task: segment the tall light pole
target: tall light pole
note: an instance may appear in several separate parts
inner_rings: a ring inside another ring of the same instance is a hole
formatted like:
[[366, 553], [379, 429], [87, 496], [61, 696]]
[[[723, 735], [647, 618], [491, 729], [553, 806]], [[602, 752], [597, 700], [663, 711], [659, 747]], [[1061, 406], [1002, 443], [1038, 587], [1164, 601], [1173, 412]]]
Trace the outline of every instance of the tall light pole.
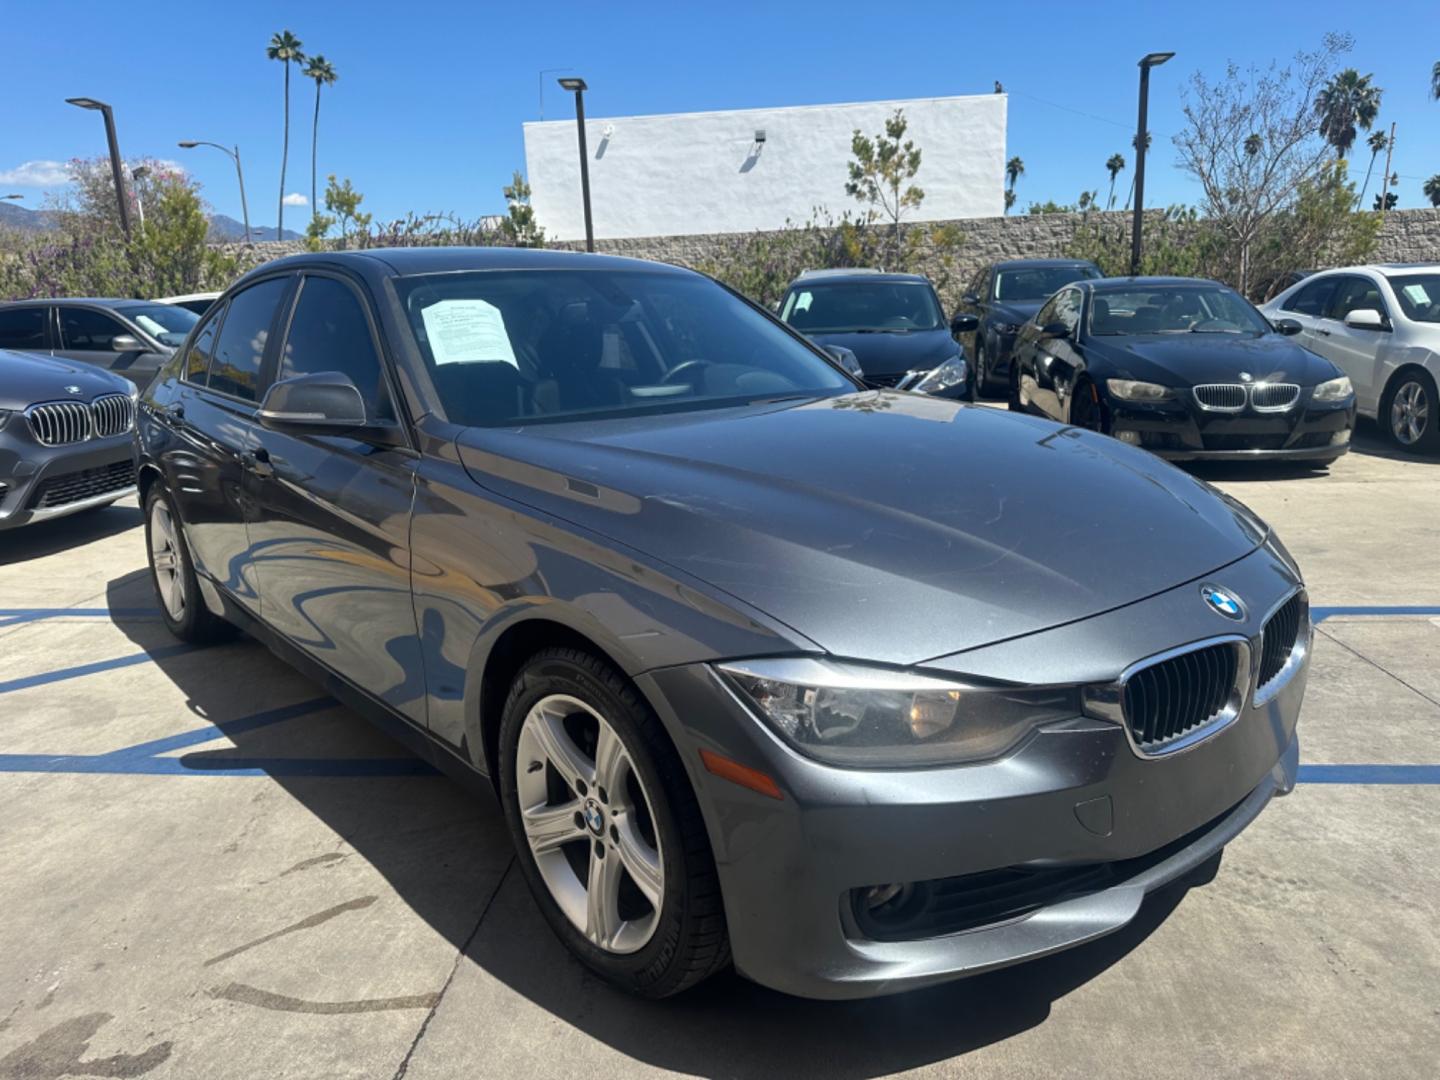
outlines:
[[208, 146], [218, 149], [232, 158], [236, 169], [242, 205], [242, 214], [244, 222], [245, 242], [248, 246], [251, 242], [251, 235], [240, 154], [238, 143], [233, 150], [217, 143], [201, 140], [187, 140], [178, 142], [178, 147], [188, 149], [200, 146]]
[[88, 97], [66, 98], [67, 103], [86, 109], [100, 111], [103, 117], [108, 143], [111, 167], [115, 186], [121, 226], [127, 240], [131, 237], [128, 203], [125, 193], [125, 186], [113, 112], [110, 105]]
[[588, 88], [583, 78], [575, 77], [565, 77], [558, 80], [559, 86], [568, 91], [573, 91], [575, 95], [582, 192], [587, 252], [594, 252], [594, 242], [588, 169], [588, 160], [583, 103], [583, 93]]
[[1145, 162], [1148, 139], [1147, 120], [1149, 77], [1150, 69], [1166, 62], [1174, 56], [1175, 52], [1157, 52], [1148, 54], [1139, 61], [1140, 73], [1138, 121], [1136, 143], [1135, 197], [1132, 224], [1132, 244], [1130, 270], [1131, 277], [1140, 273], [1142, 236], [1144, 177]]
[[138, 182], [152, 173], [150, 167], [142, 165], [135, 168], [131, 171], [131, 180], [136, 183], [135, 190], [139, 229], [143, 236], [145, 225], [143, 201], [143, 196]]

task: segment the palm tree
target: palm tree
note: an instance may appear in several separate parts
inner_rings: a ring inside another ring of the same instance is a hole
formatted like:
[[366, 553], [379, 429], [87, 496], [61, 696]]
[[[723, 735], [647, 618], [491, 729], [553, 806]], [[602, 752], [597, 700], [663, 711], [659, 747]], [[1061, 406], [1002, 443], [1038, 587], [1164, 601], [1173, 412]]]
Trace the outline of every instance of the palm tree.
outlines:
[[[1130, 188], [1126, 200], [1124, 209], [1128, 210], [1133, 197], [1135, 177], [1132, 173], [1132, 178]], [[1153, 134], [1147, 130], [1145, 134], [1144, 148], [1147, 155], [1152, 145], [1153, 138]], [[1139, 135], [1132, 136], [1132, 147], [1136, 152], [1138, 157], [1140, 153], [1139, 142]]]
[[1430, 201], [1433, 207], [1440, 208], [1440, 174], [1435, 174], [1423, 184], [1423, 192]]
[[1024, 175], [1025, 169], [1023, 161], [1019, 156], [1015, 156], [1008, 160], [1006, 167], [1007, 191], [1005, 206], [1007, 211], [1012, 207], [1015, 201], [1014, 188], [1019, 178]]
[[284, 132], [277, 227], [277, 239], [283, 239], [283, 217], [286, 173], [288, 162], [289, 112], [290, 67], [292, 63], [299, 64], [305, 62], [301, 42], [288, 29], [273, 34], [267, 49], [267, 58], [284, 63]]
[[1368, 137], [1367, 144], [1372, 151], [1372, 155], [1361, 191], [1355, 205], [1357, 209], [1362, 205], [1374, 164], [1379, 153], [1385, 151], [1388, 145], [1388, 136], [1382, 131], [1375, 131]]
[[1105, 163], [1110, 176], [1110, 187], [1106, 210], [1113, 209], [1115, 183], [1119, 172], [1124, 170], [1126, 166], [1126, 160], [1122, 154], [1114, 153]]
[[1316, 95], [1315, 109], [1320, 121], [1320, 134], [1337, 150], [1337, 158], [1344, 158], [1353, 145], [1359, 129], [1370, 130], [1380, 107], [1382, 92], [1380, 88], [1371, 85], [1372, 75], [1361, 76], [1355, 69], [1346, 69], [1333, 77], [1328, 85]]
[[333, 84], [338, 76], [332, 65], [322, 55], [318, 54], [308, 58], [303, 74], [316, 82], [315, 110], [312, 131], [312, 152], [311, 201], [312, 217], [319, 214], [316, 177], [317, 173], [318, 124], [321, 90], [323, 86]]
[[1433, 67], [1431, 77], [1431, 92], [1433, 100], [1440, 100], [1440, 61], [1437, 61]]

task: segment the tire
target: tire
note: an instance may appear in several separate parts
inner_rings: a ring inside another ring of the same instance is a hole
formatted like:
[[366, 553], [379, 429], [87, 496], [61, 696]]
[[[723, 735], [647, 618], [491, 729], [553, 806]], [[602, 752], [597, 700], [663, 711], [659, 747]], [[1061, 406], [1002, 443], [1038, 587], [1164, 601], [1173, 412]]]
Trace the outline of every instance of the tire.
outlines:
[[162, 620], [173, 635], [185, 642], [204, 645], [233, 635], [234, 627], [208, 609], [200, 593], [182, 524], [170, 498], [158, 482], [150, 487], [145, 500], [145, 531], [151, 578]]
[[975, 356], [974, 364], [976, 375], [976, 388], [977, 396], [994, 396], [999, 392], [986, 363], [985, 353], [982, 336], [978, 331], [976, 335]]
[[1028, 410], [1021, 400], [1019, 392], [1019, 368], [1018, 359], [1012, 354], [1008, 379], [1007, 404], [1009, 411], [1016, 412], [1027, 412]]
[[1082, 379], [1075, 387], [1071, 395], [1068, 411], [1069, 422], [1072, 426], [1109, 435], [1109, 425], [1103, 402], [1099, 401], [1093, 382], [1088, 379]]
[[1387, 387], [1380, 404], [1377, 419], [1391, 444], [1408, 453], [1427, 454], [1440, 453], [1440, 400], [1434, 379], [1425, 370], [1413, 369], [1400, 374]]
[[632, 684], [608, 664], [582, 650], [555, 647], [529, 659], [513, 683], [504, 708], [500, 736], [500, 787], [504, 812], [524, 877], [552, 930], [587, 968], [608, 982], [642, 997], [663, 998], [687, 989], [730, 965], [729, 945], [717, 874], [699, 806], [679, 757], [661, 723]]

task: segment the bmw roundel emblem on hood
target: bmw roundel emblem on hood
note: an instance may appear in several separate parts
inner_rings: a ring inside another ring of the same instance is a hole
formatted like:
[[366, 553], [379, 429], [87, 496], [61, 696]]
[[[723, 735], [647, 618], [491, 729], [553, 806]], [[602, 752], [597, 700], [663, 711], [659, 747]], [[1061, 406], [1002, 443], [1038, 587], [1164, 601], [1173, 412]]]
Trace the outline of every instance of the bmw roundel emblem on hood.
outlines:
[[1232, 620], [1242, 620], [1245, 616], [1245, 609], [1240, 600], [1227, 590], [1211, 584], [1206, 584], [1201, 586], [1200, 590], [1202, 598], [1209, 607], [1220, 615]]
[[81, 387], [74, 385], [69, 385], [65, 387], [66, 392], [72, 394], [79, 394], [81, 391]]

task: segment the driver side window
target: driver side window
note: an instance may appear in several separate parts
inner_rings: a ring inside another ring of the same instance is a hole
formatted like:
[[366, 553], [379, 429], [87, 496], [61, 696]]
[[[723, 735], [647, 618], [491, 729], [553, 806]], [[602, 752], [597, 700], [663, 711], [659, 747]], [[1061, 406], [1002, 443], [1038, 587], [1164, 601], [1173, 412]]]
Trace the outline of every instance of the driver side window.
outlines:
[[1383, 319], [1387, 316], [1386, 308], [1377, 286], [1368, 279], [1356, 276], [1344, 278], [1335, 292], [1327, 317], [1342, 322], [1351, 311], [1366, 309], [1378, 311]]
[[1053, 308], [1053, 314], [1052, 321], [1057, 321], [1065, 325], [1073, 338], [1078, 328], [1082, 304], [1082, 296], [1079, 290], [1073, 289], [1067, 289], [1056, 295], [1052, 302]]

